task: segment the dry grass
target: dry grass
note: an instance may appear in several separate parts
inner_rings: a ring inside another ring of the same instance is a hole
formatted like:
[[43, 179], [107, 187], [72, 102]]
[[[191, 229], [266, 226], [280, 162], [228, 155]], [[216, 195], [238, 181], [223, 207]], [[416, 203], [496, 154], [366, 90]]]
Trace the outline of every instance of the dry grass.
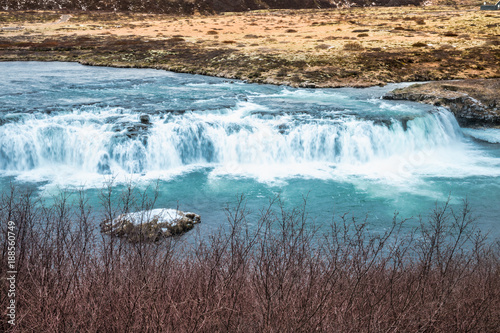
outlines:
[[[56, 13], [42, 12], [37, 19], [37, 12], [0, 12], [0, 22], [9, 27], [25, 27], [20, 30], [0, 31], [0, 60], [53, 60], [76, 61], [87, 64], [133, 67], [152, 67], [184, 72], [245, 79], [255, 82], [324, 87], [351, 86], [366, 86], [391, 82], [496, 77], [500, 75], [498, 60], [500, 52], [498, 14], [481, 12], [477, 7], [454, 7], [431, 6], [427, 7], [386, 7], [316, 10], [264, 10], [242, 13], [226, 13], [219, 15], [201, 15], [183, 16], [121, 12], [75, 12], [68, 22], [55, 25], [44, 20]], [[357, 39], [361, 40], [364, 50], [345, 48], [345, 43]], [[276, 66], [285, 67], [290, 76], [276, 76]], [[169, 53], [169, 58], [142, 53], [145, 48], [156, 54]], [[181, 35], [185, 43], [168, 43], [177, 35]], [[328, 41], [328, 48], [318, 47], [319, 41]], [[48, 40], [57, 41], [60, 45], [48, 45]], [[123, 50], [115, 49], [118, 42], [122, 43]], [[346, 70], [357, 75], [345, 75]], [[80, 38], [90, 39], [82, 44]]]
[[[179, 332], [333, 332], [496, 332], [500, 324], [500, 244], [490, 244], [474, 229], [468, 205], [459, 213], [446, 206], [436, 209], [428, 221], [421, 221], [421, 227], [411, 233], [402, 232], [405, 221], [388, 221], [387, 230], [381, 234], [370, 233], [365, 223], [344, 216], [321, 230], [310, 223], [304, 209], [286, 210], [275, 200], [256, 217], [250, 218], [242, 200], [227, 212], [227, 223], [211, 235], [200, 235], [185, 243], [182, 239], [170, 239], [154, 244], [140, 242], [132, 244], [98, 234], [94, 214], [83, 193], [61, 193], [50, 206], [45, 206], [31, 193], [12, 189], [11, 193], [4, 193], [0, 202], [0, 217], [5, 229], [5, 221], [15, 220], [17, 229], [17, 303], [16, 332], [126, 332], [144, 331]], [[125, 192], [119, 204], [112, 200], [112, 187], [102, 190], [103, 206], [100, 214], [113, 215], [133, 208], [135, 203], [140, 202], [137, 208], [150, 208], [155, 199], [131, 191]], [[6, 262], [6, 232], [1, 232], [2, 262]], [[10, 327], [2, 315], [1, 327], [6, 332]], [[3, 302], [6, 298], [5, 288], [1, 288]]]

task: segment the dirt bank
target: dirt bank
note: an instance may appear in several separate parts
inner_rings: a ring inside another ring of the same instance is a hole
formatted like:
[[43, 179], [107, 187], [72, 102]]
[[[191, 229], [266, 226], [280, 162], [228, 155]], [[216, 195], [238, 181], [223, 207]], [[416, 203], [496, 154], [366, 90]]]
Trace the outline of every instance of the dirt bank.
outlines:
[[55, 24], [62, 14], [54, 12], [0, 12], [0, 60], [75, 61], [86, 64], [125, 67], [147, 67], [247, 80], [253, 82], [312, 87], [339, 87], [344, 86], [363, 87], [394, 82], [500, 77], [500, 13], [479, 11], [476, 7], [435, 7], [359, 8], [319, 10], [271, 10], [204, 16], [184, 16], [120, 13], [104, 13], [74, 12], [69, 20]]

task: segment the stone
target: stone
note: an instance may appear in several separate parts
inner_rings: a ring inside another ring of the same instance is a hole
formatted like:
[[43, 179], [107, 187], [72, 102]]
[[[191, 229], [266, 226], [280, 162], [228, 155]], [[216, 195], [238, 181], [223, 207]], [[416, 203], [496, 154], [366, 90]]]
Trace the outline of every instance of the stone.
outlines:
[[181, 235], [194, 228], [194, 225], [201, 222], [201, 217], [197, 214], [190, 212], [184, 212], [174, 209], [155, 209], [151, 210], [141, 211], [131, 213], [123, 214], [112, 220], [106, 220], [101, 223], [101, 232], [116, 237], [123, 238], [130, 242], [155, 242], [168, 237]]
[[425, 84], [417, 84], [404, 88], [392, 91], [384, 96], [384, 99], [395, 100], [406, 100], [419, 102], [448, 108], [454, 115], [460, 125], [464, 127], [484, 126], [491, 127], [495, 127], [500, 125], [500, 113], [496, 110], [500, 104], [500, 99], [498, 95], [498, 87], [500, 87], [500, 80], [496, 79], [471, 80], [447, 82], [433, 82]]
[[145, 114], [144, 114], [140, 116], [140, 122], [143, 124], [150, 124], [150, 119], [149, 115]]

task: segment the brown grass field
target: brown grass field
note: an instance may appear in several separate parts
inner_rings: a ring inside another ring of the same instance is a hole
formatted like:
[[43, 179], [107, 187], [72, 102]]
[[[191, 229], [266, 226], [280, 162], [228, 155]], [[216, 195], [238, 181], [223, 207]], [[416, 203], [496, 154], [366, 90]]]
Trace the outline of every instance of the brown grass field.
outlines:
[[76, 61], [86, 64], [127, 67], [147, 67], [241, 79], [253, 82], [315, 87], [331, 87], [348, 86], [361, 87], [392, 82], [479, 78], [498, 78], [500, 74], [500, 12], [479, 10], [479, 6], [436, 6], [410, 7], [382, 7], [312, 10], [265, 10], [240, 13], [182, 16], [149, 14], [90, 12], [73, 12], [69, 21], [57, 23], [61, 13], [51, 12], [0, 12], [0, 60], [41, 60]]

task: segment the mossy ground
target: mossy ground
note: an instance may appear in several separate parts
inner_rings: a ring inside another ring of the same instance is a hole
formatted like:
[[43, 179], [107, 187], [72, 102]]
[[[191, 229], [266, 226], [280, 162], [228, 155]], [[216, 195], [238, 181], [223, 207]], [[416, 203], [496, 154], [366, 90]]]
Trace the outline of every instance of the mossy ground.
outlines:
[[349, 86], [361, 87], [392, 82], [500, 77], [500, 13], [480, 11], [478, 6], [470, 7], [426, 7], [362, 8], [317, 10], [272, 10], [204, 16], [182, 16], [124, 13], [85, 12], [74, 13], [68, 22], [53, 25], [48, 18], [59, 17], [57, 12], [0, 12], [0, 27], [24, 27], [18, 31], [0, 30], [0, 60], [77, 61], [86, 64], [125, 67], [146, 67], [248, 80], [252, 82], [318, 87], [332, 87]]

